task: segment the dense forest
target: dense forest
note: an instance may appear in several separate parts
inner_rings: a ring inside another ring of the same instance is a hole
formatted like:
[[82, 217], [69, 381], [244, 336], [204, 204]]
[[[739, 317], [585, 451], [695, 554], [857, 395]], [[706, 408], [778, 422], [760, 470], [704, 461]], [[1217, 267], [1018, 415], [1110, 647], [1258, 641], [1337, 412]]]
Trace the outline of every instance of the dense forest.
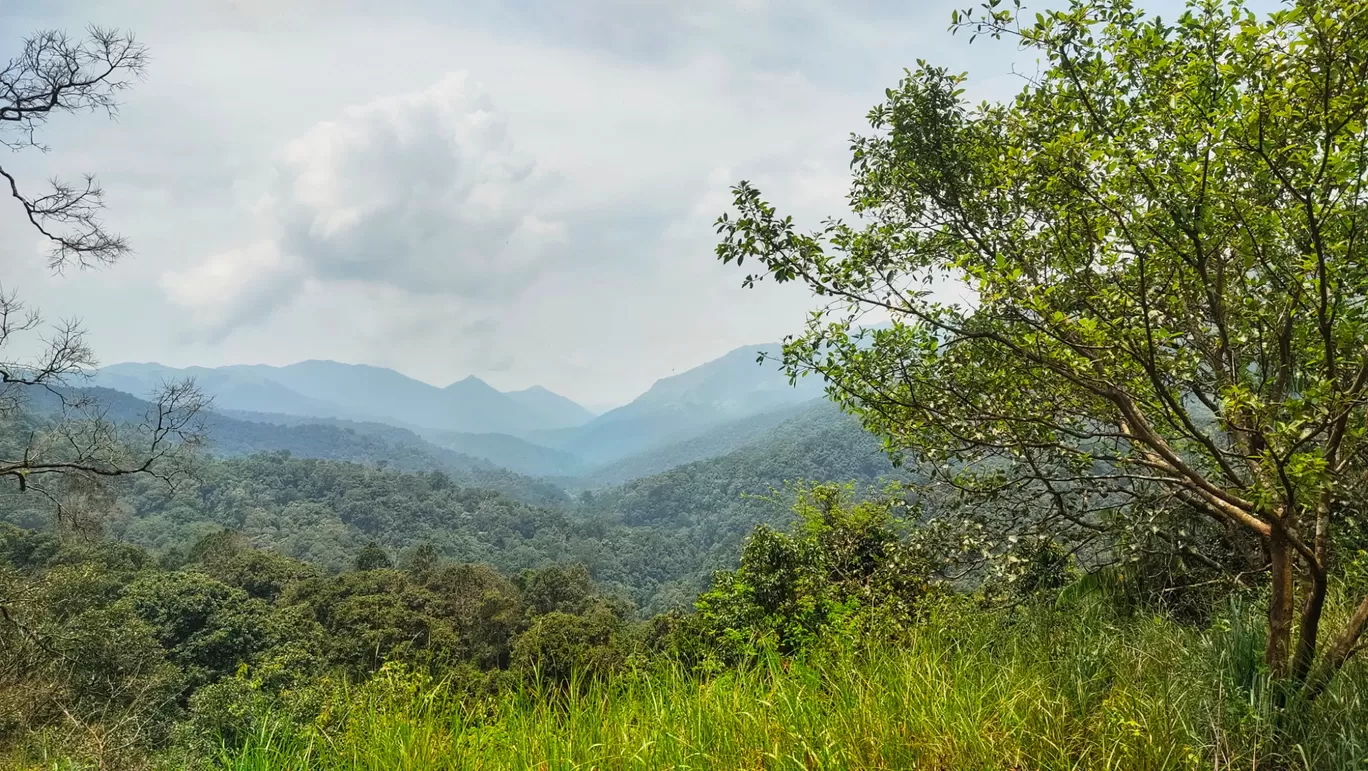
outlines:
[[[1073, 0], [1066, 10], [1032, 13], [993, 0], [949, 20], [971, 42], [1007, 39], [1040, 63], [1013, 99], [971, 103], [965, 74], [919, 60], [867, 115], [868, 132], [851, 136], [850, 214], [806, 232], [746, 180], [714, 224], [717, 261], [742, 268], [741, 288], [792, 283], [813, 298], [805, 328], [781, 342], [740, 348], [658, 380], [633, 400], [598, 413], [541, 386], [502, 391], [472, 375], [442, 387], [385, 368], [329, 361], [185, 368], [129, 363], [101, 368], [79, 323], [45, 323], [10, 290], [0, 298], [0, 769], [916, 768], [1368, 769], [1368, 519], [1368, 216], [1368, 2], [1292, 0], [1263, 16], [1232, 0], [1194, 0], [1167, 22], [1123, 0]], [[38, 31], [0, 71], [0, 140], [17, 153], [40, 150], [49, 119], [114, 110], [152, 61], [133, 35], [93, 26], [81, 37]], [[36, 228], [53, 271], [111, 268], [132, 252], [103, 222], [103, 193], [92, 177], [33, 194], [25, 176], [0, 167], [25, 228]]]
[[[618, 487], [583, 492], [574, 500], [550, 483], [516, 476], [467, 457], [468, 464], [452, 464], [440, 453], [426, 453], [399, 428], [400, 441], [386, 441], [386, 436], [327, 425], [279, 426], [211, 417], [208, 450], [191, 477], [173, 489], [150, 477], [122, 484], [100, 524], [104, 536], [141, 546], [171, 566], [200, 538], [226, 528], [242, 534], [252, 544], [335, 572], [351, 565], [362, 548], [373, 541], [399, 555], [425, 545], [447, 560], [488, 563], [509, 572], [550, 564], [577, 563], [587, 566], [597, 581], [615, 589], [647, 609], [689, 604], [713, 570], [731, 564], [742, 537], [756, 524], [786, 519], [792, 484], [812, 477], [851, 480], [873, 485], [895, 473], [875, 441], [848, 417], [825, 405], [784, 423], [762, 439], [732, 453], [686, 465]], [[10, 522], [44, 529], [52, 523], [51, 505], [44, 499], [9, 495]]]

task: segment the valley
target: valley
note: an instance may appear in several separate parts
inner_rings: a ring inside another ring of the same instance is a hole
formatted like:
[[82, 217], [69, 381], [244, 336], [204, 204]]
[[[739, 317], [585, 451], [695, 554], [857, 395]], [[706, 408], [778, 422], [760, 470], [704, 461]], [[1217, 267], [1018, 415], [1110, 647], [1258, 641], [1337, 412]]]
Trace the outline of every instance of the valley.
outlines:
[[[120, 487], [118, 513], [103, 524], [106, 535], [147, 549], [173, 565], [198, 539], [224, 528], [239, 532], [253, 545], [333, 571], [345, 570], [369, 542], [400, 556], [426, 544], [446, 561], [487, 563], [509, 572], [557, 563], [584, 563], [594, 579], [648, 612], [688, 606], [714, 571], [731, 565], [742, 538], [759, 523], [786, 523], [796, 482], [835, 479], [872, 487], [899, 476], [875, 438], [823, 398], [814, 379], [794, 389], [776, 368], [756, 363], [760, 346], [736, 350], [698, 368], [661, 380], [635, 401], [597, 417], [542, 388], [506, 395], [468, 379], [443, 390], [379, 369], [317, 361], [284, 367], [167, 368], [154, 365], [113, 365], [97, 371], [81, 394], [103, 405], [111, 419], [135, 424], [151, 407], [139, 397], [176, 378], [193, 377], [214, 401], [205, 426], [204, 455], [191, 478], [170, 492], [151, 479]], [[15, 498], [12, 523], [43, 529], [49, 516], [43, 500]], [[336, 383], [359, 372], [372, 392], [368, 401], [359, 387]], [[479, 410], [454, 394], [455, 387], [480, 395]], [[506, 429], [509, 433], [454, 430], [449, 427]], [[38, 399], [32, 407], [56, 410], [57, 402]]]

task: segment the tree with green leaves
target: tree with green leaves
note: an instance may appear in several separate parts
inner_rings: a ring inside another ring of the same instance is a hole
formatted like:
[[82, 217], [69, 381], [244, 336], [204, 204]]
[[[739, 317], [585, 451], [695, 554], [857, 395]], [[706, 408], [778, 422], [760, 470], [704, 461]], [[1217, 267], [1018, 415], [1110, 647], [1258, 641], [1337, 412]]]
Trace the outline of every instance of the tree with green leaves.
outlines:
[[[1041, 58], [1041, 68], [1012, 102], [972, 105], [965, 97], [966, 77], [922, 62], [868, 115], [872, 133], [854, 137], [850, 205], [859, 222], [830, 221], [814, 232], [801, 232], [745, 181], [735, 188], [735, 212], [718, 220], [723, 262], [759, 265], [744, 281], [799, 281], [832, 302], [812, 316], [804, 334], [787, 340], [783, 357], [791, 375], [820, 372], [834, 398], [961, 495], [1016, 503], [1011, 529], [1083, 541], [1092, 534], [1148, 533], [1181, 551], [1204, 522], [1222, 538], [1251, 540], [1270, 589], [1266, 662], [1274, 678], [1304, 685], [1312, 698], [1360, 647], [1368, 619], [1367, 597], [1324, 645], [1320, 635], [1327, 593], [1341, 563], [1333, 544], [1361, 506], [1368, 466], [1368, 77], [1368, 1], [1296, 0], [1260, 19], [1235, 0], [1192, 0], [1177, 20], [1146, 17], [1128, 0], [1074, 0], [1067, 10], [1029, 16], [994, 1], [954, 15], [952, 29], [1010, 40]], [[892, 323], [861, 327], [871, 311]]]
[[441, 560], [440, 553], [434, 545], [425, 541], [414, 547], [407, 557], [405, 568], [408, 572], [421, 576], [429, 574], [439, 567]]
[[372, 540], [359, 553], [355, 561], [355, 570], [360, 571], [366, 571], [393, 568], [393, 563], [385, 551], [376, 541]]

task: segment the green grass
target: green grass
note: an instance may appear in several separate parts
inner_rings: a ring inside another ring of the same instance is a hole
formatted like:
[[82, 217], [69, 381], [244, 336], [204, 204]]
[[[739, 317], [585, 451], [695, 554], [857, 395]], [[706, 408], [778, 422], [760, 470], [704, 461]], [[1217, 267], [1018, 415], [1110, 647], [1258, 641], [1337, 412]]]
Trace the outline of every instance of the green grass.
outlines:
[[918, 627], [896, 644], [845, 645], [796, 661], [772, 660], [705, 679], [668, 668], [630, 673], [607, 684], [589, 683], [556, 696], [537, 686], [485, 699], [462, 697], [455, 685], [395, 666], [362, 686], [335, 690], [327, 699], [327, 717], [308, 726], [268, 718], [245, 747], [223, 753], [222, 768], [233, 769], [941, 769], [1133, 769], [1368, 768], [1368, 707], [1358, 693], [1368, 680], [1361, 666], [1349, 669], [1319, 703], [1284, 720], [1281, 735], [1275, 729], [1257, 662], [1261, 628], [1242, 613], [1204, 632], [1159, 619], [1117, 621], [1104, 614], [1071, 615], [1037, 610], [1009, 623], [996, 616], [959, 614]]

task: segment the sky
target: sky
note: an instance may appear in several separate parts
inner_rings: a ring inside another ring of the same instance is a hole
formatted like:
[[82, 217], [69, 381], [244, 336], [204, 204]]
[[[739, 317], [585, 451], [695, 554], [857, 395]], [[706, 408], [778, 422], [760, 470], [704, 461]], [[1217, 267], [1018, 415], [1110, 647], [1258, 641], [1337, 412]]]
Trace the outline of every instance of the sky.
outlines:
[[541, 385], [599, 409], [627, 402], [662, 377], [699, 365], [739, 346], [775, 341], [800, 329], [815, 300], [798, 286], [741, 288], [742, 271], [716, 261], [714, 221], [730, 204], [729, 186], [747, 178], [804, 227], [845, 213], [850, 134], [866, 128], [865, 115], [918, 59], [970, 73], [970, 98], [1008, 99], [1036, 64], [1008, 43], [950, 35], [951, 2], [772, 0], [506, 0], [361, 2], [353, 0], [10, 0], [0, 12], [0, 58], [10, 58], [25, 35], [47, 27], [77, 32], [90, 23], [132, 30], [151, 52], [147, 77], [123, 95], [119, 116], [65, 115], [52, 119], [41, 137], [51, 150], [6, 156], [2, 165], [36, 190], [47, 177], [96, 173], [107, 192], [109, 227], [130, 239], [135, 254], [112, 268], [54, 276], [46, 268], [43, 245], [14, 207], [0, 202], [0, 281], [53, 319], [79, 317], [101, 362], [152, 361], [177, 366], [334, 360], [385, 366], [440, 386], [473, 374], [504, 390]]

